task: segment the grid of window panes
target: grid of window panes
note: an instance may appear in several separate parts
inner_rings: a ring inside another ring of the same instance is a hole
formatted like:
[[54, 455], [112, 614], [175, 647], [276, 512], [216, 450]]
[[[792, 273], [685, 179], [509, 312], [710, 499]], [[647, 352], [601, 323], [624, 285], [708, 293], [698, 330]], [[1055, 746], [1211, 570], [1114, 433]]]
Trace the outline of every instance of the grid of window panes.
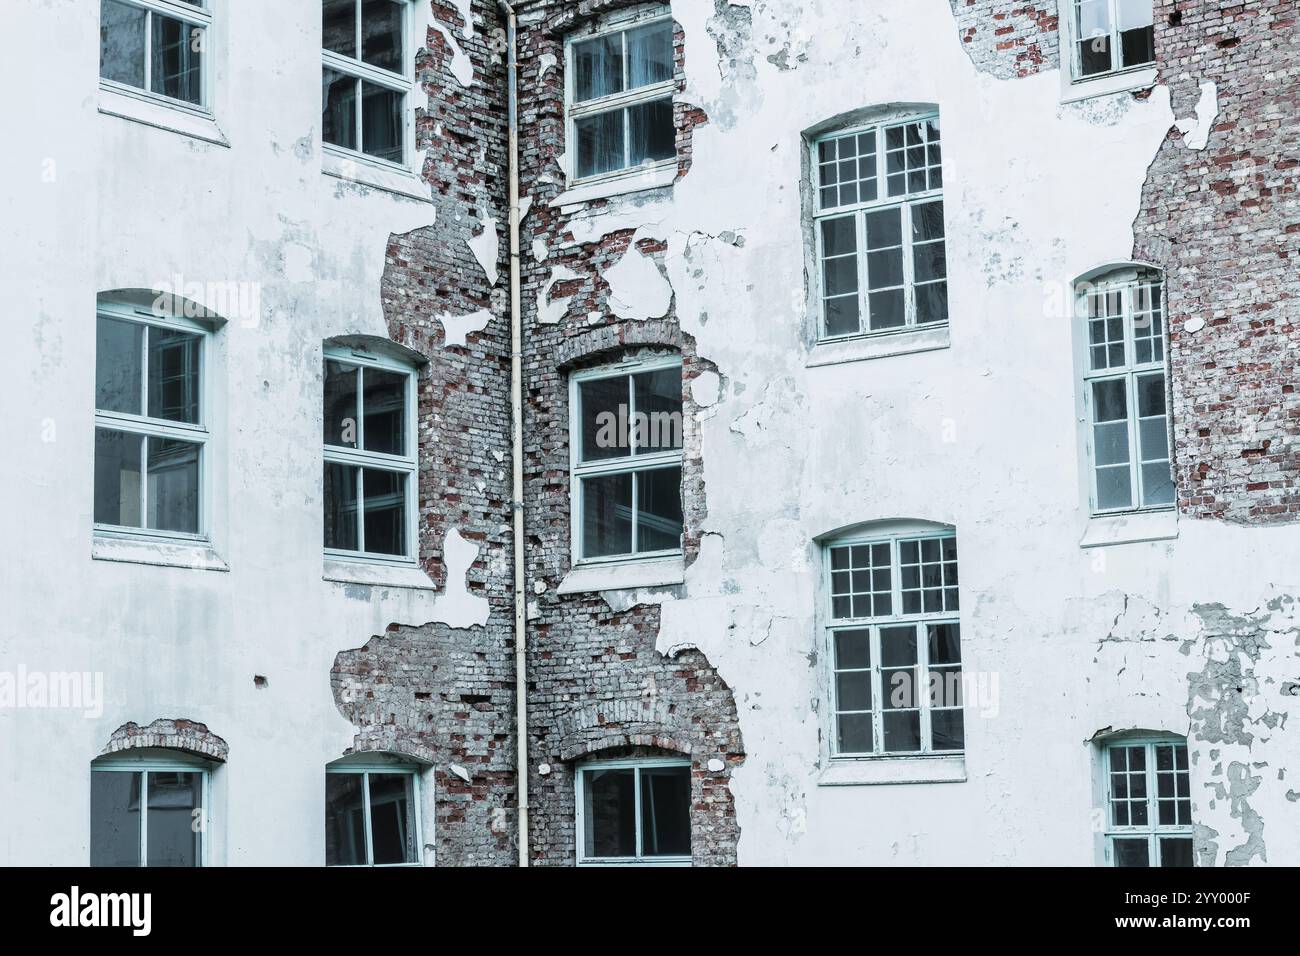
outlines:
[[408, 540], [417, 465], [408, 420], [413, 385], [411, 372], [359, 363], [338, 356], [326, 358], [324, 392], [324, 545], [327, 550], [392, 558], [411, 558], [412, 542]]
[[204, 772], [185, 769], [132, 770], [108, 767], [94, 767], [91, 776], [91, 834], [90, 865], [97, 867], [194, 867], [202, 865], [202, 849]]
[[1106, 749], [1107, 792], [1110, 854], [1115, 866], [1193, 866], [1192, 826], [1188, 754], [1185, 741], [1116, 743]]
[[1086, 400], [1090, 410], [1090, 444], [1094, 485], [1094, 511], [1106, 512], [1166, 507], [1174, 503], [1175, 493], [1171, 469], [1166, 386], [1162, 281], [1157, 274], [1145, 270], [1134, 277], [1104, 279], [1081, 290], [1081, 303], [1087, 338]]
[[569, 48], [571, 79], [570, 114], [573, 128], [576, 179], [602, 176], [676, 158], [676, 138], [672, 99], [674, 72], [673, 20], [666, 17], [571, 43]]
[[201, 380], [203, 332], [102, 314], [97, 317], [94, 489], [94, 523], [104, 529], [130, 529], [184, 535], [200, 534], [201, 476], [202, 449], [208, 437], [201, 418]]
[[419, 864], [418, 785], [415, 772], [398, 770], [382, 771], [351, 770], [330, 767], [326, 775], [326, 866], [394, 866]]
[[1073, 0], [1074, 38], [1077, 77], [1084, 78], [1116, 72], [1135, 67], [1148, 65], [1154, 62], [1154, 21], [1152, 0]]
[[940, 132], [937, 116], [826, 137], [815, 144], [817, 220], [823, 336], [832, 338], [946, 323], [948, 316], [948, 300]]
[[599, 764], [581, 768], [579, 858], [582, 863], [619, 862], [668, 862], [689, 863], [691, 852], [690, 812], [691, 800], [691, 774], [688, 762], [648, 761], [641, 764]]
[[952, 535], [931, 535], [828, 546], [834, 713], [835, 722], [833, 748], [837, 756], [958, 752], [964, 748], [960, 631], [957, 616], [956, 538]]
[[684, 524], [681, 500], [682, 420], [682, 366], [675, 364], [580, 378], [576, 384], [577, 407], [573, 431], [575, 450], [574, 478], [577, 484], [579, 559], [607, 559], [679, 551]]
[[322, 86], [322, 137], [325, 144], [399, 164], [405, 161], [407, 96], [410, 92], [413, 66], [405, 61], [405, 28], [407, 8], [406, 0], [322, 0], [322, 16], [324, 59]]
[[[212, 21], [201, 0], [175, 0], [167, 5], [141, 0], [100, 0], [100, 75], [102, 79], [194, 105], [202, 105], [207, 33]], [[193, 10], [190, 16], [179, 16], [177, 8]]]

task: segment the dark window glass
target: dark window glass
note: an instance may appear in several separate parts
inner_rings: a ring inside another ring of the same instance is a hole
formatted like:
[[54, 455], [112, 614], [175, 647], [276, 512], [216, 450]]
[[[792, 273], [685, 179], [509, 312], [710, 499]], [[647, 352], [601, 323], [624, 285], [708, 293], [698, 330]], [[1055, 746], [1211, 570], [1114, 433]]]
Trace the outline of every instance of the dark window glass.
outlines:
[[199, 445], [194, 443], [150, 437], [148, 441], [147, 462], [147, 482], [148, 529], [197, 534], [199, 525]]
[[105, 79], [141, 89], [145, 87], [145, 35], [147, 14], [144, 9], [113, 0], [102, 0], [100, 7], [100, 76]]
[[325, 143], [349, 149], [357, 149], [356, 132], [357, 86], [360, 80], [325, 67], [323, 71], [322, 92], [322, 138]]
[[641, 472], [637, 475], [638, 501], [637, 515], [638, 529], [638, 552], [650, 552], [676, 549], [681, 546], [681, 536], [684, 528], [680, 493], [681, 471], [680, 466]]
[[360, 371], [357, 367], [326, 359], [324, 375], [324, 442], [328, 445], [357, 448], [360, 437], [357, 418], [357, 396]]
[[367, 368], [363, 370], [364, 398], [363, 404], [365, 417], [364, 442], [366, 451], [398, 455], [406, 455], [406, 409], [408, 374], [373, 368]]
[[366, 467], [363, 474], [364, 516], [364, 548], [367, 553], [391, 555], [404, 555], [406, 551], [405, 539], [406, 529], [406, 518], [405, 475]]
[[355, 466], [326, 462], [324, 466], [324, 544], [325, 548], [354, 551], [359, 549], [357, 495], [357, 474], [359, 469]]
[[632, 553], [632, 474], [618, 474], [583, 479], [583, 557], [592, 558]]
[[324, 49], [352, 58], [356, 58], [356, 0], [324, 0], [322, 10], [322, 32]]
[[91, 840], [90, 863], [91, 867], [135, 867], [140, 865], [141, 789], [142, 774], [135, 772], [112, 771], [91, 772]]
[[641, 769], [642, 852], [644, 856], [689, 856], [691, 847], [690, 830], [690, 767], [647, 767]]
[[403, 72], [402, 61], [403, 35], [403, 6], [390, 0], [362, 0], [361, 6], [362, 48], [362, 60], [371, 65], [397, 73]]
[[372, 858], [374, 865], [386, 865], [417, 862], [416, 806], [413, 775], [405, 773], [392, 774], [372, 773], [369, 776], [371, 816]]
[[152, 16], [152, 49], [151, 82], [153, 92], [175, 99], [196, 104], [202, 101], [201, 66], [206, 32], [200, 27], [155, 13]]
[[366, 862], [364, 806], [363, 800], [364, 776], [358, 773], [326, 773], [326, 866], [362, 865]]
[[635, 772], [632, 768], [584, 771], [584, 855], [590, 858], [633, 857], [636, 851]]
[[99, 411], [142, 414], [142, 362], [145, 328], [142, 324], [100, 317], [97, 322], [96, 361], [96, 407]]
[[99, 524], [139, 528], [142, 524], [142, 436], [104, 429], [96, 429], [95, 436], [94, 521]]
[[152, 867], [194, 867], [200, 864], [200, 854], [202, 799], [202, 775], [195, 772], [171, 772], [149, 771], [148, 776], [148, 802], [147, 835], [148, 865]]
[[363, 100], [362, 117], [363, 135], [362, 152], [395, 163], [402, 163], [404, 154], [403, 135], [403, 109], [404, 97], [402, 93], [367, 81], [361, 82]]

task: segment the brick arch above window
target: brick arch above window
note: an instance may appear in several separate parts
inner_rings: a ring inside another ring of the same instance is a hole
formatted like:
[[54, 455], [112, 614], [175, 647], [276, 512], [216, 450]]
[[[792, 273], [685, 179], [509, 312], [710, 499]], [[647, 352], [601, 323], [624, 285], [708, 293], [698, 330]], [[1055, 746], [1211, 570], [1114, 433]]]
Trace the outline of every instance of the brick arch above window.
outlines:
[[579, 3], [568, 5], [550, 17], [546, 22], [546, 29], [552, 36], [563, 37], [582, 29], [614, 13], [635, 8], [644, 8], [648, 9], [661, 8], [665, 12], [670, 11], [670, 3], [666, 0], [580, 0]]
[[134, 722], [128, 722], [114, 731], [100, 757], [141, 748], [162, 748], [192, 754], [223, 763], [227, 760], [229, 748], [227, 742], [221, 737], [210, 731], [206, 724], [184, 718], [160, 718], [143, 727]]
[[568, 372], [578, 367], [608, 358], [631, 347], [659, 347], [676, 351], [683, 350], [684, 337], [677, 323], [670, 320], [650, 320], [642, 322], [625, 322], [593, 329], [568, 338], [555, 351], [555, 365], [561, 372]]
[[665, 752], [661, 756], [679, 755], [689, 758], [694, 756], [691, 746], [666, 733], [644, 730], [640, 732], [617, 731], [562, 744], [558, 758], [565, 762], [575, 762], [590, 758], [614, 755], [631, 748], [650, 748]]

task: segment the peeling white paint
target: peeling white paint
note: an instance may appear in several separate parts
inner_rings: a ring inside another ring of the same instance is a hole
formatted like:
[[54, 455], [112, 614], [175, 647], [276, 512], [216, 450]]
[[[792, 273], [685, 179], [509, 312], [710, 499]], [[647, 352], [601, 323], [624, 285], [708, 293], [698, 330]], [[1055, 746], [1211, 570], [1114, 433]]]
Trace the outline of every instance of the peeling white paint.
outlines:
[[560, 264], [552, 269], [550, 276], [541, 289], [537, 305], [538, 321], [544, 324], [557, 324], [563, 317], [568, 307], [568, 297], [562, 296], [552, 301], [551, 292], [555, 285], [575, 279], [582, 278], [580, 274]]
[[1182, 132], [1186, 147], [1196, 150], [1202, 150], [1206, 147], [1219, 111], [1217, 91], [1217, 85], [1213, 80], [1200, 83], [1200, 95], [1196, 105], [1194, 118], [1184, 118], [1176, 121], [1177, 128]]
[[635, 247], [635, 238], [619, 261], [602, 274], [610, 289], [608, 304], [611, 311], [620, 318], [641, 320], [664, 317], [667, 313], [672, 301], [672, 288], [652, 257], [644, 255]]
[[459, 316], [444, 313], [437, 316], [444, 329], [445, 340], [444, 345], [449, 346], [465, 346], [467, 342], [467, 337], [469, 333], [481, 331], [487, 327], [493, 316], [491, 311], [487, 309], [482, 309], [474, 312]]
[[480, 233], [466, 240], [467, 244], [487, 277], [490, 284], [495, 286], [499, 278], [498, 263], [500, 241], [497, 218], [485, 214], [481, 221], [482, 228]]

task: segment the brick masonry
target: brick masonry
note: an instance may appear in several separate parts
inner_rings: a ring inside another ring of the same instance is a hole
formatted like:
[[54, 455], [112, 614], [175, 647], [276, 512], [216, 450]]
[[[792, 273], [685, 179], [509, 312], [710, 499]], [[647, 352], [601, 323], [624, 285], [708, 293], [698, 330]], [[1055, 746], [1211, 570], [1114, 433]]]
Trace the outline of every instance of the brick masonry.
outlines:
[[950, 0], [962, 44], [977, 67], [1002, 79], [1023, 77], [1056, 68], [1059, 62], [1057, 0]]
[[115, 730], [102, 752], [101, 756], [139, 748], [165, 748], [193, 754], [219, 762], [225, 762], [228, 755], [228, 744], [224, 739], [210, 731], [206, 724], [182, 718], [160, 718], [143, 727], [133, 722], [128, 722]]

